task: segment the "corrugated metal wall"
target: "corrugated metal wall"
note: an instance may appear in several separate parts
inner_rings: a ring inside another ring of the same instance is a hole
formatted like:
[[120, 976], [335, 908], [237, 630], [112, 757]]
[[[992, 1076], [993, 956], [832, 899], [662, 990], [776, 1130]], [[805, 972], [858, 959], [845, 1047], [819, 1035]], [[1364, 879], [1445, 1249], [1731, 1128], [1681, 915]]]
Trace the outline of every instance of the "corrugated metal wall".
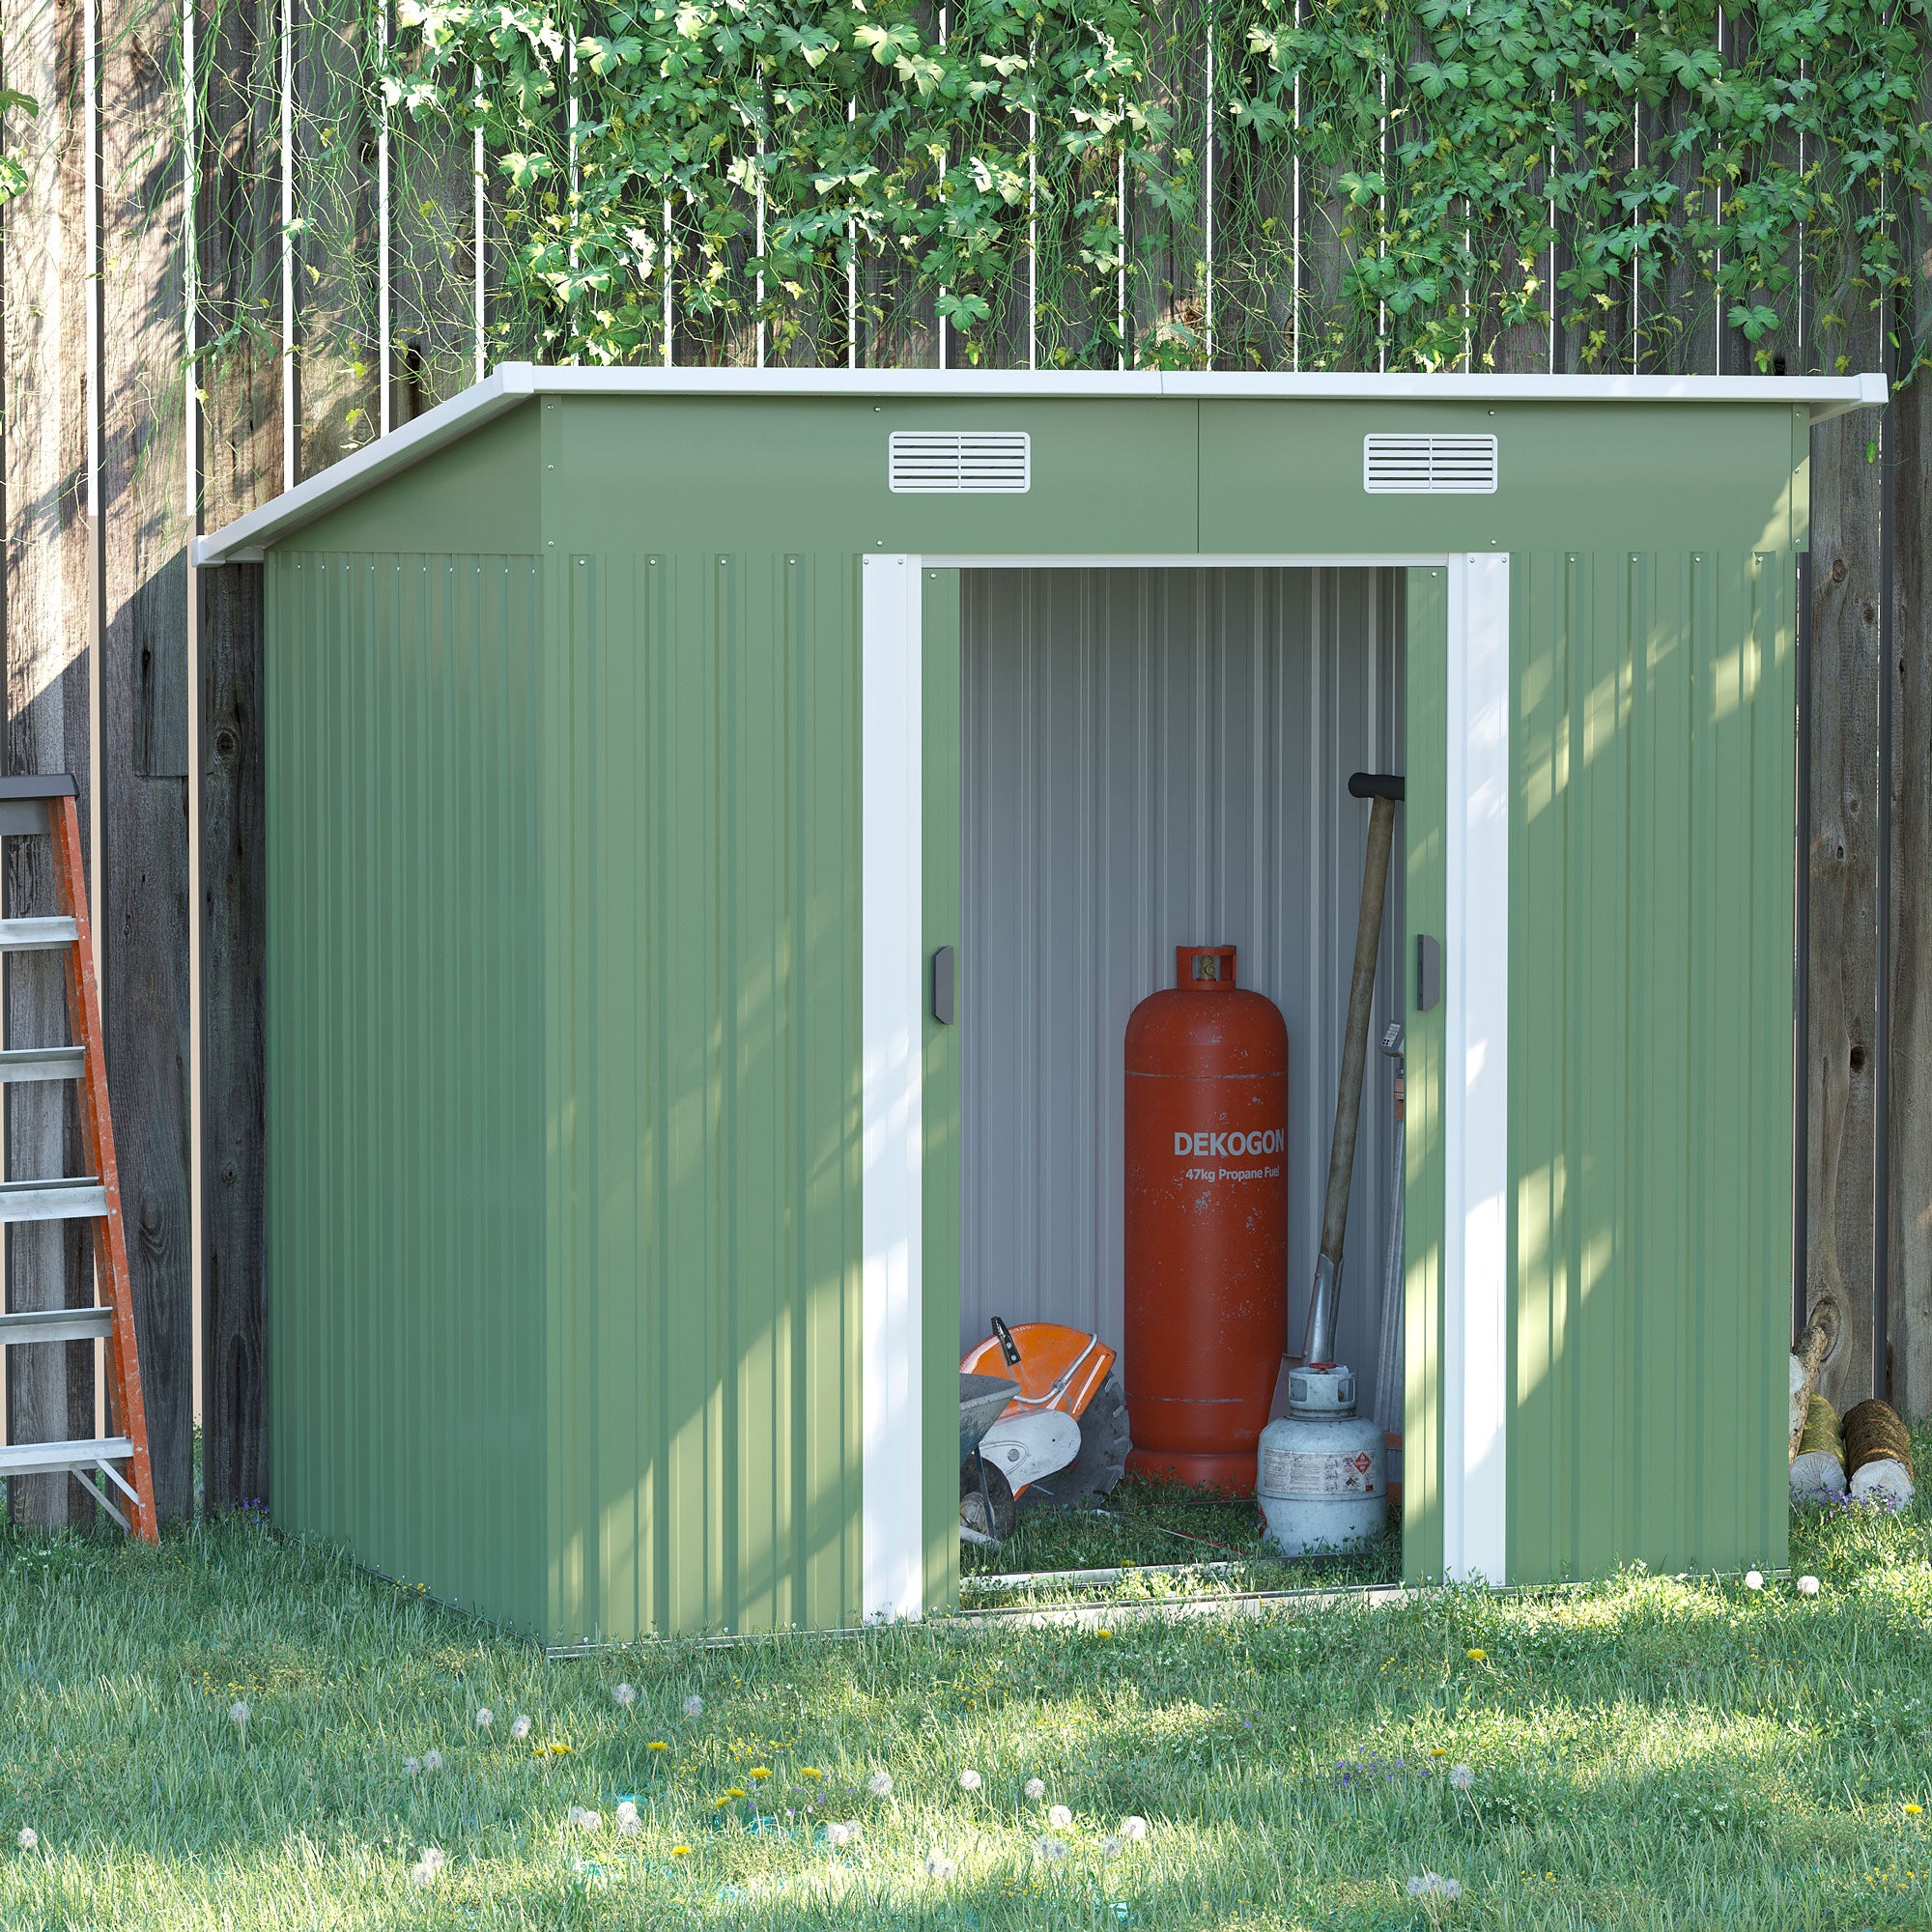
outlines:
[[858, 609], [853, 558], [708, 554], [571, 558], [555, 680], [543, 925], [551, 963], [552, 1276], [552, 1506], [557, 1532], [550, 1624], [562, 1635], [848, 1624], [859, 1613], [860, 907]]
[[1640, 1555], [1655, 1568], [1697, 1568], [1781, 1559], [1788, 1527], [1782, 1442], [1790, 1272], [1794, 735], [1790, 554], [1714, 550], [1520, 554], [1512, 559], [1512, 674], [1519, 700], [1513, 724], [1511, 1130], [1516, 1383], [1508, 1444], [1512, 1577], [1591, 1576]]
[[[1061, 1320], [1122, 1338], [1123, 1033], [1135, 1003], [1172, 980], [1176, 944], [1236, 943], [1240, 979], [1280, 1005], [1290, 1031], [1290, 1336], [1297, 1349], [1319, 1236], [1369, 809], [1345, 790], [1354, 769], [1400, 769], [1404, 739], [1401, 575], [1370, 570], [1051, 570], [965, 572], [963, 645], [963, 1342], [986, 1334], [989, 1318]], [[1375, 1051], [1354, 1179], [1341, 1334], [1345, 1357], [1373, 1377], [1392, 1154], [1389, 1063]], [[1386, 915], [1377, 1033], [1397, 1013], [1395, 967], [1403, 923], [1399, 867]]]
[[269, 1273], [271, 1451], [278, 1522], [345, 1541], [366, 1564], [498, 1616], [534, 1626], [543, 1620], [543, 1352], [542, 955], [537, 910], [539, 593], [535, 558], [325, 554], [272, 553], [267, 561]]

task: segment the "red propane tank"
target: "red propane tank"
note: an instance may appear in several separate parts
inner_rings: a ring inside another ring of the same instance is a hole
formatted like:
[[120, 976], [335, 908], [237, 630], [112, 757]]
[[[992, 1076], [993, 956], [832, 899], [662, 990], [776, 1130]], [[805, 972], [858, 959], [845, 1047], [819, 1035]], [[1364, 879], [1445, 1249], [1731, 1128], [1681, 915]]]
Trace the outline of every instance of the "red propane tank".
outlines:
[[1190, 1483], [1253, 1491], [1258, 1448], [1287, 1340], [1287, 1029], [1271, 1000], [1236, 985], [1236, 948], [1177, 947], [1177, 986], [1154, 993], [1134, 1009], [1125, 1035], [1124, 1359], [1132, 1450], [1130, 1465]]

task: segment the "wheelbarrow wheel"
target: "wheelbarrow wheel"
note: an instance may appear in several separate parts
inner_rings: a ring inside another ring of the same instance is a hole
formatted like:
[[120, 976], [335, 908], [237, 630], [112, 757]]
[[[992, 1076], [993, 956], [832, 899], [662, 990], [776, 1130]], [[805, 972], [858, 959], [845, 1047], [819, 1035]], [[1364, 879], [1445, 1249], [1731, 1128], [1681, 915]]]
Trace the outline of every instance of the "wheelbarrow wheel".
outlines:
[[1011, 1488], [997, 1466], [986, 1463], [976, 1453], [963, 1460], [960, 1476], [960, 1520], [963, 1527], [981, 1537], [1000, 1543], [1012, 1534], [1016, 1521], [1016, 1504]]
[[1111, 1369], [1078, 1419], [1082, 1441], [1076, 1457], [1067, 1466], [1031, 1484], [1025, 1495], [1063, 1506], [1109, 1494], [1125, 1474], [1131, 1442], [1126, 1406], [1118, 1375]]

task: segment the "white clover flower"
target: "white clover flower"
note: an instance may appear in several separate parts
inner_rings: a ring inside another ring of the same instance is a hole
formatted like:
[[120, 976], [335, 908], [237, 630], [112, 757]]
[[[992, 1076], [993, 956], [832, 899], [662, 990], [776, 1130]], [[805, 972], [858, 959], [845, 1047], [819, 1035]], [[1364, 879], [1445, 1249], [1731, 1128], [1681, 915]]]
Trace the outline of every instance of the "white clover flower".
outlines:
[[614, 1700], [618, 1706], [627, 1710], [635, 1704], [637, 1696], [636, 1689], [626, 1681], [617, 1685], [612, 1692]]
[[845, 1845], [848, 1841], [850, 1834], [845, 1824], [834, 1822], [825, 1827], [825, 1836], [827, 1844], [837, 1847]]
[[1457, 1791], [1466, 1791], [1470, 1789], [1474, 1780], [1473, 1769], [1465, 1763], [1460, 1763], [1451, 1768], [1448, 1780]]
[[414, 1756], [407, 1756], [404, 1761], [404, 1768], [406, 1775], [413, 1777], [419, 1775], [422, 1770], [421, 1760]]
[[873, 1774], [868, 1780], [868, 1789], [875, 1798], [883, 1799], [889, 1797], [893, 1790], [893, 1781], [890, 1774], [882, 1770]]
[[1123, 1840], [1133, 1842], [1146, 1841], [1150, 1834], [1149, 1821], [1138, 1815], [1129, 1815], [1121, 1821], [1119, 1835]]
[[936, 1849], [928, 1853], [923, 1862], [923, 1870], [926, 1876], [936, 1880], [945, 1881], [952, 1878], [956, 1871], [956, 1861]]
[[1069, 1808], [1063, 1804], [1056, 1804], [1049, 1808], [1047, 1816], [1048, 1824], [1055, 1828], [1065, 1828], [1072, 1825], [1072, 1814]]
[[21, 1850], [31, 1852], [37, 1849], [40, 1841], [37, 1832], [31, 1827], [23, 1827], [18, 1833], [16, 1842]]
[[520, 1714], [512, 1720], [509, 1735], [513, 1742], [522, 1742], [529, 1736], [531, 1728], [531, 1719], [527, 1715]]
[[1751, 1591], [1761, 1591], [1764, 1586], [1764, 1578], [1761, 1572], [1753, 1568], [1747, 1573], [1744, 1578], [1745, 1586]]
[[1067, 1855], [1067, 1847], [1064, 1840], [1047, 1835], [1039, 1838], [1035, 1845], [1036, 1856], [1042, 1861], [1051, 1863], [1063, 1861]]
[[1025, 1797], [1032, 1801], [1037, 1801], [1044, 1797], [1046, 1788], [1042, 1779], [1034, 1777], [1027, 1780], [1023, 1788]]
[[441, 1770], [443, 1761], [440, 1750], [433, 1748], [424, 1753], [421, 1766], [426, 1773], [436, 1773]]
[[980, 1775], [976, 1770], [966, 1769], [959, 1774], [957, 1782], [960, 1789], [969, 1793], [976, 1792], [981, 1788], [982, 1780]]
[[1120, 1855], [1122, 1849], [1122, 1840], [1118, 1836], [1109, 1834], [1101, 1839], [1099, 1848], [1103, 1860], [1111, 1860]]
[[476, 1712], [474, 1721], [479, 1730], [486, 1731], [490, 1729], [494, 1722], [494, 1713], [487, 1707], [482, 1707]]
[[1807, 1574], [1800, 1577], [1797, 1586], [1798, 1592], [1802, 1597], [1816, 1598], [1820, 1591], [1820, 1582], [1816, 1576]]
[[695, 1719], [701, 1715], [704, 1706], [702, 1697], [696, 1692], [684, 1699], [683, 1712], [688, 1719]]

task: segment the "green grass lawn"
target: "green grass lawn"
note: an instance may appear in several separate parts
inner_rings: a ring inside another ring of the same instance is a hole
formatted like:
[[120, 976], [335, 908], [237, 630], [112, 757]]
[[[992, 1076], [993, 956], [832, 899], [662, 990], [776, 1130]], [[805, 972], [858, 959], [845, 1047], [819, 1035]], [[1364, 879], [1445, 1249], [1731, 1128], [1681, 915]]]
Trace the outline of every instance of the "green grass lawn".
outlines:
[[[582, 1927], [1886, 1927], [1932, 1925], [1932, 1520], [1852, 1512], [1798, 1520], [1793, 1566], [1822, 1578], [1821, 1592], [1630, 1575], [1588, 1590], [1511, 1600], [1453, 1592], [1383, 1608], [1160, 1621], [1121, 1615], [1113, 1632], [950, 1624], [704, 1651], [675, 1644], [561, 1663], [242, 1520], [174, 1536], [156, 1553], [100, 1542], [0, 1539], [0, 1923], [37, 1928]], [[1106, 1554], [1092, 1523], [1031, 1527], [1042, 1553]], [[1461, 1884], [1461, 1902], [1411, 1900], [1406, 1881], [1431, 1870]], [[1241, 1525], [1212, 1510], [1179, 1513], [1223, 1542]], [[1150, 1821], [1146, 1840], [1108, 1846], [1128, 1814]], [[446, 1861], [424, 1886], [411, 1879], [430, 1847]], [[639, 1829], [620, 1835], [616, 1807], [630, 1796]], [[860, 1826], [848, 1843], [828, 1843], [827, 1821]], [[1140, 1578], [1122, 1588], [1142, 1599], [1175, 1582]], [[595, 1831], [568, 1822], [572, 1805], [602, 1814]]]

